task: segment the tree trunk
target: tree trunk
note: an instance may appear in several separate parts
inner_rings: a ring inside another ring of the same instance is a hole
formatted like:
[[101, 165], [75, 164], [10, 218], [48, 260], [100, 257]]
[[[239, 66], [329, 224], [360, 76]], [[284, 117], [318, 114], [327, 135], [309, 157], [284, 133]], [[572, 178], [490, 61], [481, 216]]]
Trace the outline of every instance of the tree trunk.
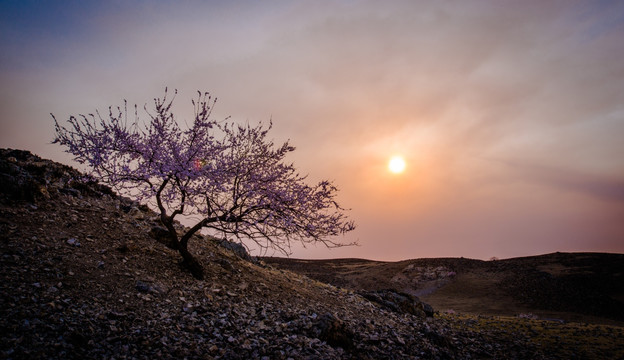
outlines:
[[184, 266], [188, 268], [193, 276], [194, 277], [199, 280], [204, 280], [204, 273], [203, 268], [200, 262], [187, 250], [186, 246], [179, 246], [179, 252], [182, 256], [184, 260], [183, 262]]
[[170, 243], [169, 247], [173, 249], [177, 249], [183, 259], [183, 265], [189, 269], [191, 273], [197, 280], [204, 280], [204, 272], [201, 264], [188, 250], [188, 240], [193, 233], [187, 233], [180, 241], [179, 239], [173, 223], [173, 218], [165, 216], [165, 213], [161, 213], [161, 222], [167, 227], [167, 233]]

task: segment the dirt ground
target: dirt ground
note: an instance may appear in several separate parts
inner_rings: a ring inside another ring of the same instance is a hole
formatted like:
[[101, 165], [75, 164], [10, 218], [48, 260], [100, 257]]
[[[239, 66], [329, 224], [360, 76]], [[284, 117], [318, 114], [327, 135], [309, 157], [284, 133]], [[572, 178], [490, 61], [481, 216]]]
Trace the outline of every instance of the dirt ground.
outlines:
[[[85, 183], [75, 170], [18, 150], [0, 149], [0, 359], [343, 359], [455, 359], [480, 358], [565, 359], [576, 353], [587, 359], [623, 358], [624, 328], [613, 326], [585, 326], [518, 317], [500, 318], [439, 310], [433, 317], [397, 311], [362, 296], [353, 286], [386, 287], [399, 284], [402, 289], [438, 284], [442, 290], [454, 284], [463, 284], [485, 295], [487, 282], [481, 288], [461, 279], [474, 279], [469, 272], [487, 271], [507, 274], [525, 262], [488, 264], [462, 259], [413, 260], [396, 263], [383, 263], [360, 260], [341, 260], [322, 263], [294, 261], [295, 271], [282, 268], [285, 263], [245, 261], [213, 239], [200, 236], [193, 238], [189, 247], [205, 267], [205, 280], [195, 280], [181, 263], [181, 255], [147, 235], [159, 217], [143, 205], [118, 196], [99, 184]], [[548, 277], [543, 269], [515, 279], [513, 291], [530, 294], [533, 284], [550, 284], [555, 291], [575, 294], [585, 279]], [[611, 310], [605, 288], [612, 286], [608, 280], [594, 284], [596, 306], [587, 303], [587, 311]], [[586, 263], [569, 265], [564, 258], [556, 260], [566, 268], [551, 269], [568, 277], [570, 268], [593, 272], [591, 255]], [[309, 271], [329, 280], [343, 282], [343, 286], [335, 286], [298, 273]], [[552, 294], [546, 291], [539, 304], [554, 305]], [[447, 298], [469, 293], [458, 286]], [[533, 267], [549, 263], [539, 259], [531, 261]]]

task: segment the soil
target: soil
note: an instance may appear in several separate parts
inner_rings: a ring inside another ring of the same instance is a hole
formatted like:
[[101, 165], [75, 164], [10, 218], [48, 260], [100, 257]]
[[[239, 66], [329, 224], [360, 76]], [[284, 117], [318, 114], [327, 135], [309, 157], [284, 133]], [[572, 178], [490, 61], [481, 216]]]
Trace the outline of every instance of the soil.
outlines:
[[[72, 168], [40, 158], [25, 151], [0, 148], [0, 359], [380, 359], [457, 359], [480, 358], [563, 359], [574, 353], [584, 358], [620, 358], [624, 355], [620, 345], [624, 330], [616, 326], [581, 329], [545, 328], [539, 320], [519, 318], [505, 320], [437, 311], [434, 317], [397, 311], [368, 300], [349, 287], [335, 286], [257, 260], [247, 261], [223, 245], [222, 240], [197, 235], [190, 243], [190, 249], [204, 265], [205, 280], [195, 280], [182, 264], [180, 255], [149, 236], [150, 230], [159, 224], [157, 215], [145, 206], [117, 195], [108, 188], [89, 180]], [[563, 334], [579, 336], [579, 340], [560, 348], [555, 339]], [[350, 271], [369, 284], [374, 284], [375, 278], [366, 280], [365, 269], [351, 266]]]

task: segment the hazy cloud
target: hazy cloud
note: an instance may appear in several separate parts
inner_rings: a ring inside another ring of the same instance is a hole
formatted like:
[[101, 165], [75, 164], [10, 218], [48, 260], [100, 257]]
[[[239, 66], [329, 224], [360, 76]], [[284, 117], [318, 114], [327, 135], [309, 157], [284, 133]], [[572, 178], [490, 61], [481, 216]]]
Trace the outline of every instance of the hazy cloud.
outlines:
[[[162, 94], [164, 86], [180, 89], [177, 107], [182, 114], [190, 115], [190, 98], [197, 89], [212, 91], [219, 99], [214, 115], [244, 121], [274, 120], [276, 141], [290, 139], [298, 149], [292, 160], [313, 179], [330, 178], [340, 186], [344, 204], [352, 209], [360, 228], [353, 235], [365, 246], [331, 252], [320, 249], [297, 252], [296, 256], [356, 256], [388, 259], [443, 255], [489, 257], [571, 250], [624, 251], [624, 209], [622, 187], [624, 180], [624, 61], [624, 3], [607, 1], [465, 1], [461, 2], [345, 1], [322, 4], [307, 1], [229, 2], [82, 2], [69, 6], [62, 2], [26, 2], [0, 3], [0, 146], [27, 148], [52, 159], [69, 161], [60, 148], [46, 144], [52, 137], [51, 111], [61, 118], [121, 103], [124, 98], [141, 105]], [[408, 170], [402, 177], [390, 176], [384, 168], [389, 155], [401, 152], [408, 161]]]

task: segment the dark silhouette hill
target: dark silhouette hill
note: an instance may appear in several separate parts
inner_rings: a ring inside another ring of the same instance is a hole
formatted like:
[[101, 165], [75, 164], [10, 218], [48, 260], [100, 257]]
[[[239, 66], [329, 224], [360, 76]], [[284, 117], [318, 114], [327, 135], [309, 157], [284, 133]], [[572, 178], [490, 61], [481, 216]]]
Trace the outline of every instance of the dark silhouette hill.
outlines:
[[555, 253], [546, 255], [487, 261], [458, 258], [437, 258], [408, 260], [396, 262], [382, 262], [358, 259], [310, 260], [279, 258], [264, 258], [267, 263], [303, 274], [314, 279], [353, 290], [373, 290], [389, 288], [419, 296], [438, 310], [451, 310], [476, 314], [501, 315], [514, 315], [529, 313], [545, 318], [553, 318], [571, 321], [624, 324], [624, 255], [603, 253]]
[[[563, 324], [516, 317], [504, 318], [435, 312], [432, 317], [428, 308], [413, 295], [401, 290], [364, 289], [352, 290], [347, 286], [335, 286], [240, 255], [240, 248], [225, 240], [198, 234], [189, 245], [205, 266], [205, 280], [196, 280], [181, 266], [178, 254], [157, 240], [152, 231], [159, 223], [158, 216], [145, 205], [117, 195], [109, 188], [88, 179], [73, 168], [44, 159], [23, 150], [0, 149], [0, 359], [389, 359], [437, 359], [514, 358], [518, 359], [621, 358], [624, 354], [621, 345], [624, 329], [618, 326]], [[355, 269], [360, 280], [366, 278], [365, 269]], [[455, 268], [458, 278], [465, 270]]]

